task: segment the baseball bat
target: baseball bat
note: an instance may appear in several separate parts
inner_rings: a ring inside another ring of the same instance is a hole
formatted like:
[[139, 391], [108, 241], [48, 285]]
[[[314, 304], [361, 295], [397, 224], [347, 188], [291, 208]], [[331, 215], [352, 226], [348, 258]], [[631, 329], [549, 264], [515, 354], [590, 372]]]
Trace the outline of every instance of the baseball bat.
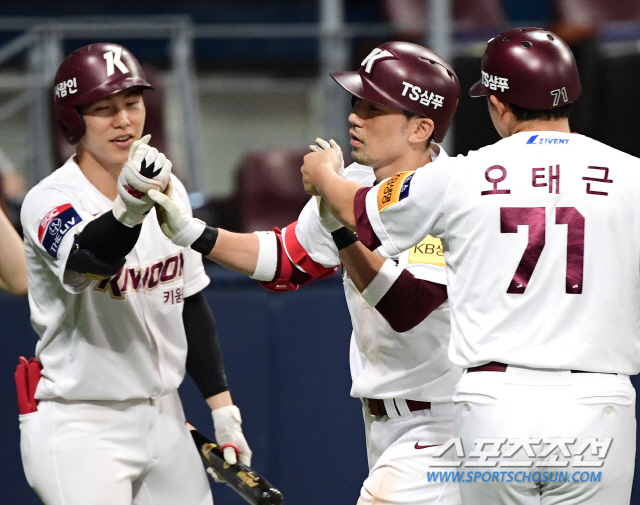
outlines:
[[226, 464], [223, 454], [218, 445], [213, 442], [191, 425], [187, 423], [196, 446], [204, 462], [214, 470], [224, 481], [230, 487], [251, 505], [283, 505], [283, 494], [254, 470], [239, 461], [233, 465]]

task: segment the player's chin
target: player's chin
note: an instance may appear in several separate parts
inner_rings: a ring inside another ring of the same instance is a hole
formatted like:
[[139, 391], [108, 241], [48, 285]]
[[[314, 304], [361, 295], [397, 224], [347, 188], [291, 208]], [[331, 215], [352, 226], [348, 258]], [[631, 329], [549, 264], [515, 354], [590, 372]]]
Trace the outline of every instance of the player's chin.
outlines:
[[127, 162], [128, 158], [129, 149], [126, 149], [121, 146], [116, 145], [110, 142], [109, 150], [109, 154], [112, 159], [113, 163], [122, 163], [123, 165]]
[[352, 148], [351, 153], [351, 159], [355, 162], [362, 165], [366, 165], [366, 166], [370, 165], [371, 160], [369, 156], [368, 156], [364, 153], [356, 148]]

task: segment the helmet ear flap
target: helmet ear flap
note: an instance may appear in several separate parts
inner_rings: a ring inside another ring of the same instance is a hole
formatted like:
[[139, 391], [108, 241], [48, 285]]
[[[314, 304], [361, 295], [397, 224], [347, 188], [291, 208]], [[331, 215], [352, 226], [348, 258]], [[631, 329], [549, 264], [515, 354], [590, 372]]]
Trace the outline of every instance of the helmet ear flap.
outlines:
[[57, 118], [58, 122], [62, 128], [65, 137], [68, 142], [73, 145], [76, 145], [85, 133], [86, 127], [84, 119], [82, 116], [74, 106], [66, 105], [68, 106], [57, 106]]

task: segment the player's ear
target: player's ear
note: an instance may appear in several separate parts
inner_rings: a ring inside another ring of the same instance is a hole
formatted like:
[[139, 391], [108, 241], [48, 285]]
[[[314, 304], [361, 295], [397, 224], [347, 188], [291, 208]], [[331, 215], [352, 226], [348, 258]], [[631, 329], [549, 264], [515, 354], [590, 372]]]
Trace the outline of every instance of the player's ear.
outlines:
[[506, 112], [511, 109], [507, 103], [500, 100], [494, 95], [490, 95], [488, 98], [489, 104], [495, 108], [499, 116], [499, 117], [503, 117]]
[[411, 143], [420, 143], [427, 142], [432, 136], [435, 127], [433, 120], [429, 118], [416, 116], [410, 120], [408, 141]]

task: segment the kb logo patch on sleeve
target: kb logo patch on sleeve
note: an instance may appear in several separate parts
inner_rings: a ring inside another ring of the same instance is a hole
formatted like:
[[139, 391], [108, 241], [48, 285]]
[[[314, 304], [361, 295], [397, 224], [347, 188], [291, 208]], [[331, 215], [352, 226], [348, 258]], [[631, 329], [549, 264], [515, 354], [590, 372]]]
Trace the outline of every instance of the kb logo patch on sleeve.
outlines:
[[428, 235], [417, 245], [411, 248], [409, 255], [409, 263], [414, 264], [418, 263], [429, 264], [445, 267], [444, 251], [441, 240]]
[[58, 206], [47, 213], [40, 223], [38, 233], [38, 239], [46, 250], [52, 257], [57, 259], [58, 249], [61, 242], [66, 233], [75, 226], [82, 220], [70, 203]]
[[392, 177], [379, 187], [378, 192], [378, 202], [379, 212], [380, 212], [404, 199], [409, 195], [410, 183], [414, 175], [414, 171], [408, 172], [401, 172]]

